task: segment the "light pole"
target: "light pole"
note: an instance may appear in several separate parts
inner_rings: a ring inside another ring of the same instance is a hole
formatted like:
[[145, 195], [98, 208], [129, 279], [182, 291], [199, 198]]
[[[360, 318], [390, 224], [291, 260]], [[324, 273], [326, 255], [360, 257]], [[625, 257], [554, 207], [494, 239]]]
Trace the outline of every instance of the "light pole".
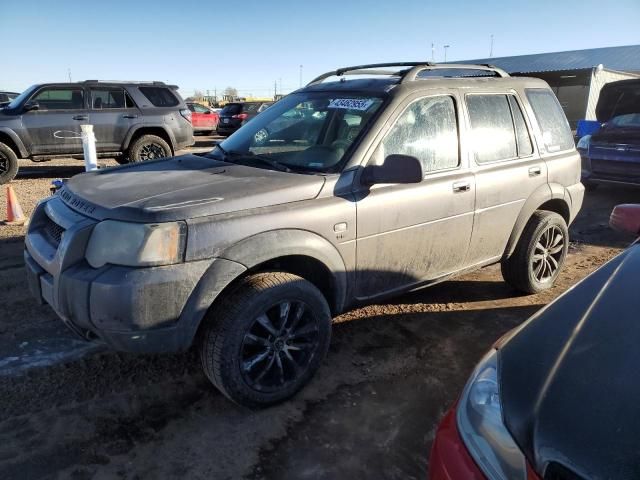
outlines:
[[444, 50], [444, 61], [446, 64], [447, 60], [447, 51], [450, 46], [451, 45], [445, 45], [443, 46]]
[[303, 66], [301, 63], [299, 66], [299, 86], [301, 89], [302, 85], [302, 78]]

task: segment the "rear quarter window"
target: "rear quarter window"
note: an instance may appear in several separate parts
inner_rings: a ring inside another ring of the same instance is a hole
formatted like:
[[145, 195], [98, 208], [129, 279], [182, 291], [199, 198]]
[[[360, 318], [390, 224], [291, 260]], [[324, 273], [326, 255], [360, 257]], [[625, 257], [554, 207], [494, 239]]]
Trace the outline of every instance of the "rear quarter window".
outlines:
[[179, 101], [170, 89], [165, 87], [139, 87], [140, 92], [148, 99], [151, 104], [157, 107], [171, 107], [179, 105]]
[[565, 115], [556, 97], [550, 90], [542, 89], [527, 89], [526, 94], [533, 110], [542, 135], [542, 139], [545, 149], [549, 153], [553, 153], [573, 148], [574, 143], [569, 125]]

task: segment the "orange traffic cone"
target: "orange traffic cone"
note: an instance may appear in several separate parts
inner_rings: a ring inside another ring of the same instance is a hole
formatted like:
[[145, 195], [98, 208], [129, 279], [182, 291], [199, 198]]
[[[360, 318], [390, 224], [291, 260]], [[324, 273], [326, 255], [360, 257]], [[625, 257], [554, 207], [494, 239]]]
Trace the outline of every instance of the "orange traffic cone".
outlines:
[[26, 221], [26, 218], [20, 205], [17, 199], [15, 192], [11, 186], [7, 186], [7, 220], [4, 224], [11, 225], [24, 225]]

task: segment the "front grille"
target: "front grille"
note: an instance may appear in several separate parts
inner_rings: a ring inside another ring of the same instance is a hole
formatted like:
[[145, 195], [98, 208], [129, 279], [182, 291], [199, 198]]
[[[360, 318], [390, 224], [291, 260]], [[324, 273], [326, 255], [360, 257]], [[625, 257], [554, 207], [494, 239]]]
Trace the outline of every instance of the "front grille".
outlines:
[[43, 227], [43, 231], [46, 236], [53, 245], [57, 247], [60, 243], [62, 239], [65, 229], [56, 223], [47, 216], [45, 216], [45, 222]]

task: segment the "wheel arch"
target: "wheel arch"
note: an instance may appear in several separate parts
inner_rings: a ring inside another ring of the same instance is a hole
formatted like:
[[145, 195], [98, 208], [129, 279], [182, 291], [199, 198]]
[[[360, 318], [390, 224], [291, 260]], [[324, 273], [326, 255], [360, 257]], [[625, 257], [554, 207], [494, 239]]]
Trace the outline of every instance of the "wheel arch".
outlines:
[[144, 135], [155, 135], [166, 141], [171, 149], [171, 153], [175, 154], [175, 139], [170, 131], [160, 125], [142, 125], [140, 126], [135, 126], [130, 129], [126, 136], [122, 146], [122, 152], [126, 151], [134, 141]]
[[30, 155], [23, 143], [17, 134], [13, 130], [6, 128], [0, 128], [0, 143], [4, 143], [10, 148], [11, 148], [18, 158], [26, 158]]
[[322, 292], [330, 306], [332, 313], [342, 312], [346, 299], [347, 283], [345, 263], [337, 249], [327, 240], [319, 235], [305, 230], [289, 229], [284, 229], [265, 232], [248, 238], [227, 249], [221, 256], [228, 259], [242, 264], [251, 272], [278, 269], [301, 276], [315, 285]]
[[335, 247], [322, 237], [311, 232], [299, 230], [275, 230], [252, 236], [228, 248], [219, 254], [205, 273], [192, 293], [180, 317], [180, 321], [184, 326], [184, 345], [187, 349], [197, 337], [206, 313], [220, 297], [233, 289], [242, 279], [251, 274], [266, 271], [281, 271], [301, 276], [319, 289], [329, 304], [332, 314], [340, 313], [345, 306], [347, 295], [347, 276], [344, 261]]
[[554, 212], [562, 216], [568, 226], [571, 221], [571, 208], [567, 200], [567, 196], [566, 189], [560, 185], [543, 185], [531, 194], [523, 206], [519, 214], [507, 244], [503, 257], [507, 258], [512, 255], [525, 228], [535, 211], [542, 210]]

